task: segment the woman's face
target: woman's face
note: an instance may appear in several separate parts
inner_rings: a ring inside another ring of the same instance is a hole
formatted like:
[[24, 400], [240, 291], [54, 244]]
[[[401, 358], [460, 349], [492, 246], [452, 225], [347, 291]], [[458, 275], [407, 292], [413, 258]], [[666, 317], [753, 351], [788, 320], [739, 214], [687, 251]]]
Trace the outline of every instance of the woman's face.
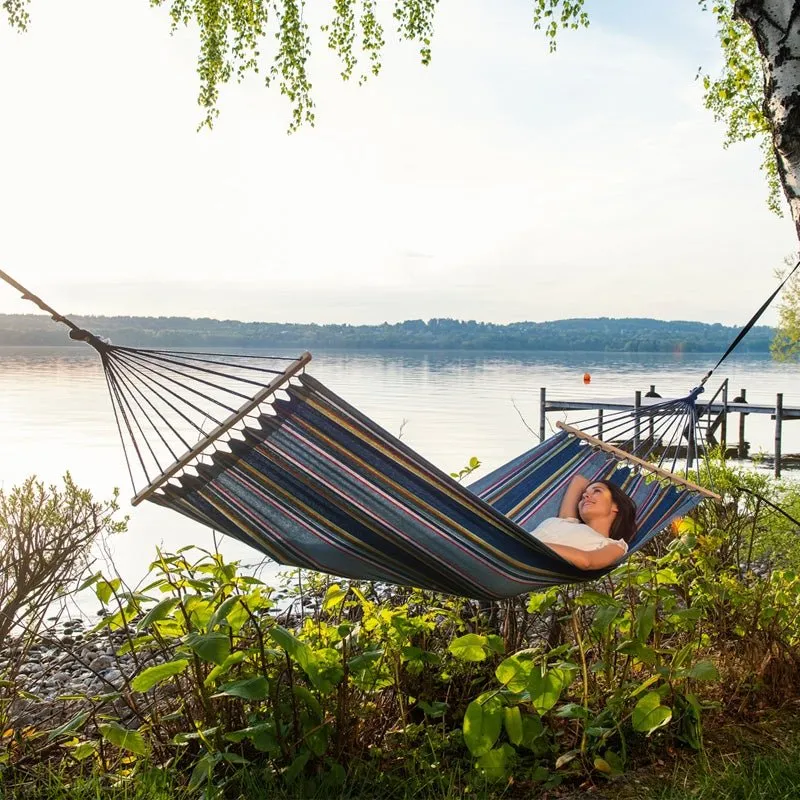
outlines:
[[607, 486], [601, 483], [591, 483], [584, 491], [579, 501], [578, 507], [581, 520], [588, 521], [594, 519], [606, 519], [613, 518], [618, 509]]

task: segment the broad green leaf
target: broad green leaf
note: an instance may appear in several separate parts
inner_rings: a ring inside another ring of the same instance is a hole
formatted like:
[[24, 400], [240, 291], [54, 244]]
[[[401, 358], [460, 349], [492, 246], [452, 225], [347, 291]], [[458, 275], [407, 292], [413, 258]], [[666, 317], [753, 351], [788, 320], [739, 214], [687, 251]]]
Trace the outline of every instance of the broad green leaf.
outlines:
[[225, 662], [230, 653], [230, 640], [228, 635], [223, 633], [214, 633], [200, 634], [193, 632], [185, 637], [184, 641], [199, 657], [205, 661], [221, 665]]
[[308, 646], [292, 634], [282, 626], [276, 625], [269, 629], [269, 635], [277, 644], [289, 653], [290, 657], [300, 665], [302, 669], [306, 670], [313, 657], [312, 652]]
[[500, 636], [493, 634], [487, 634], [487, 645], [490, 651], [502, 656], [505, 652], [505, 645], [504, 640]]
[[246, 612], [241, 606], [241, 597], [238, 595], [232, 595], [224, 600], [217, 608], [210, 617], [207, 628], [209, 633], [222, 623], [227, 622], [228, 616], [234, 611], [238, 609], [242, 610], [246, 617]]
[[513, 692], [523, 692], [527, 687], [530, 674], [534, 666], [531, 661], [521, 661], [516, 655], [507, 658], [499, 664], [495, 671], [495, 676], [499, 682]]
[[147, 745], [141, 733], [137, 730], [127, 729], [115, 722], [109, 722], [98, 726], [100, 732], [103, 737], [112, 744], [122, 749], [124, 749], [139, 755], [146, 755], [148, 751]]
[[189, 663], [188, 659], [178, 659], [173, 661], [168, 662], [147, 668], [137, 675], [131, 682], [131, 687], [133, 691], [141, 693], [147, 692], [155, 686], [170, 677], [180, 673], [185, 670]]
[[472, 755], [477, 757], [489, 752], [492, 748], [500, 733], [503, 720], [502, 705], [498, 702], [490, 701], [482, 704], [476, 701], [471, 702], [468, 706], [464, 718], [463, 726], [464, 740]]
[[348, 590], [341, 587], [337, 584], [333, 584], [329, 588], [326, 593], [323, 603], [323, 609], [326, 611], [330, 611], [338, 605], [342, 603], [347, 595]]
[[640, 699], [634, 708], [632, 716], [632, 723], [635, 730], [649, 736], [652, 732], [668, 723], [672, 717], [672, 711], [669, 707], [661, 705], [660, 695], [656, 692], [649, 692]]
[[120, 578], [115, 578], [110, 581], [101, 577], [96, 581], [94, 588], [95, 593], [99, 601], [104, 605], [108, 604], [111, 597], [119, 588], [121, 584]]
[[48, 742], [60, 736], [74, 733], [81, 728], [90, 715], [91, 711], [82, 711], [74, 716], [62, 725], [48, 733]]
[[556, 595], [552, 590], [547, 590], [542, 592], [530, 593], [526, 610], [530, 613], [540, 613], [545, 611], [551, 607], [555, 601]]
[[70, 749], [70, 754], [76, 761], [81, 761], [95, 754], [98, 748], [98, 742], [94, 741], [85, 741], [79, 743]]
[[522, 743], [524, 746], [532, 749], [535, 741], [544, 733], [544, 727], [541, 718], [536, 715], [527, 714], [522, 718], [523, 734], [523, 738]]
[[448, 647], [448, 651], [457, 658], [462, 661], [475, 662], [479, 662], [487, 659], [487, 648], [488, 642], [486, 637], [476, 634], [467, 634], [453, 640]]
[[237, 651], [230, 654], [221, 665], [215, 666], [208, 674], [204, 681], [204, 686], [214, 686], [219, 678], [223, 677], [235, 666], [239, 664], [247, 658], [247, 653], [243, 651]]
[[588, 709], [583, 706], [576, 703], [567, 703], [556, 712], [555, 716], [565, 719], [588, 719], [589, 715]]
[[531, 701], [536, 711], [540, 714], [547, 712], [557, 703], [562, 692], [566, 685], [568, 678], [566, 671], [556, 668], [552, 668], [543, 674], [540, 668], [535, 668], [529, 678], [528, 685]]
[[504, 718], [504, 726], [510, 742], [515, 745], [520, 745], [523, 740], [523, 728], [521, 712], [518, 706], [503, 708]]
[[654, 650], [641, 642], [637, 640], [629, 640], [620, 644], [617, 648], [617, 652], [632, 656], [640, 661], [649, 665], [654, 665], [657, 660], [657, 654]]
[[508, 779], [508, 761], [515, 751], [508, 745], [504, 743], [501, 747], [490, 750], [479, 757], [476, 765], [484, 774], [488, 781], [502, 781]]
[[444, 702], [438, 701], [429, 702], [425, 701], [419, 701], [418, 704], [419, 708], [430, 718], [437, 718], [442, 717], [448, 708], [448, 704]]
[[656, 605], [654, 602], [648, 602], [639, 608], [636, 618], [636, 639], [640, 642], [645, 643], [649, 637], [653, 629], [655, 621]]
[[189, 792], [195, 792], [202, 786], [211, 780], [215, 763], [215, 759], [211, 754], [207, 754], [200, 759], [193, 770], [187, 787]]
[[279, 744], [275, 734], [275, 726], [272, 721], [260, 723], [252, 726], [225, 734], [225, 738], [230, 741], [237, 743], [245, 739], [249, 739], [257, 749], [263, 752], [271, 752], [279, 750]]
[[236, 681], [225, 685], [212, 697], [227, 696], [237, 697], [249, 701], [256, 701], [266, 699], [269, 693], [269, 686], [266, 678], [262, 676]]
[[606, 633], [614, 621], [620, 615], [621, 610], [618, 606], [612, 605], [605, 605], [598, 608], [592, 621], [592, 628], [596, 633], [601, 634]]
[[303, 770], [311, 755], [311, 751], [306, 751], [298, 755], [286, 769], [283, 774], [284, 780], [288, 783], [293, 783], [299, 776]]
[[319, 702], [314, 696], [306, 687], [294, 685], [292, 690], [294, 695], [299, 699], [303, 701], [309, 710], [313, 713], [314, 717], [319, 721], [322, 717], [322, 708]]
[[141, 631], [145, 630], [155, 622], [166, 619], [178, 604], [177, 598], [168, 598], [158, 603], [145, 614], [137, 624], [137, 631]]
[[692, 666], [688, 673], [688, 677], [698, 680], [706, 680], [711, 681], [719, 679], [719, 674], [714, 664], [709, 661], [705, 660], [698, 662]]

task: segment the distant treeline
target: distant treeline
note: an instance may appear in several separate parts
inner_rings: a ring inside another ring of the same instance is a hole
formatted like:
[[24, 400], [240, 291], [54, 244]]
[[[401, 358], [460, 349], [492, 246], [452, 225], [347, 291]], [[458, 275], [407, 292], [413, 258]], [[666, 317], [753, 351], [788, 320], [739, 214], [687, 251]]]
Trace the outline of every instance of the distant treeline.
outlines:
[[[177, 317], [76, 317], [72, 321], [118, 345], [153, 347], [192, 347], [334, 349], [414, 349], [648, 352], [722, 352], [738, 331], [738, 327], [690, 321], [667, 321], [644, 318], [597, 318], [499, 324], [449, 319], [411, 320], [399, 323], [378, 325], [251, 323], [232, 320], [196, 319]], [[0, 345], [58, 345], [75, 344], [67, 337], [67, 329], [40, 315], [0, 315]], [[776, 330], [766, 326], [756, 326], [738, 348], [749, 353], [767, 353]]]

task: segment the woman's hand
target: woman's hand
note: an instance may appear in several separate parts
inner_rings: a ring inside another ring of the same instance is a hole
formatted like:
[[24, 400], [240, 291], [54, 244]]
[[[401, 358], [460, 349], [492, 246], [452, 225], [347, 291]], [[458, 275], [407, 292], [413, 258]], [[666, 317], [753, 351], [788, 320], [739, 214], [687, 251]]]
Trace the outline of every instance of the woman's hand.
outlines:
[[589, 479], [579, 474], [574, 476], [566, 490], [560, 507], [558, 516], [562, 518], [578, 518], [578, 504], [583, 493], [590, 483]]

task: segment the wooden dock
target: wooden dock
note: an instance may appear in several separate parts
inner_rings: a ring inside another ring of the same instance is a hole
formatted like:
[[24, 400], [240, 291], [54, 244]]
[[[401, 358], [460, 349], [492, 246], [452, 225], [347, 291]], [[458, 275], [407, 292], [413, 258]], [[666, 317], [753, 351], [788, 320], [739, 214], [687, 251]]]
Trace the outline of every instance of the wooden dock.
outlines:
[[[800, 419], [800, 407], [783, 405], [783, 393], [777, 393], [775, 404], [749, 404], [746, 399], [746, 390], [742, 389], [733, 400], [728, 401], [728, 384], [727, 379], [712, 397], [704, 401], [701, 396], [697, 402], [698, 417], [707, 421], [703, 432], [707, 447], [722, 447], [728, 457], [743, 460], [749, 458], [749, 444], [745, 438], [745, 419], [748, 414], [769, 415], [775, 423], [774, 454], [763, 457], [763, 463], [774, 463], [774, 475], [780, 478], [781, 468], [800, 468], [800, 456], [793, 454], [782, 456], [782, 422]], [[655, 385], [650, 385], [650, 391], [643, 395], [641, 391], [637, 391], [633, 399], [621, 397], [589, 400], [552, 399], [547, 396], [546, 388], [540, 388], [540, 420], [539, 433], [541, 441], [545, 438], [547, 413], [558, 411], [597, 411], [599, 426], [602, 430], [603, 412], [608, 411], [644, 411], [648, 408], [677, 398], [662, 398], [656, 394]], [[730, 415], [738, 415], [738, 440], [732, 444], [728, 439], [728, 425]], [[686, 444], [672, 449], [666, 454], [670, 457], [686, 458], [688, 449]]]

